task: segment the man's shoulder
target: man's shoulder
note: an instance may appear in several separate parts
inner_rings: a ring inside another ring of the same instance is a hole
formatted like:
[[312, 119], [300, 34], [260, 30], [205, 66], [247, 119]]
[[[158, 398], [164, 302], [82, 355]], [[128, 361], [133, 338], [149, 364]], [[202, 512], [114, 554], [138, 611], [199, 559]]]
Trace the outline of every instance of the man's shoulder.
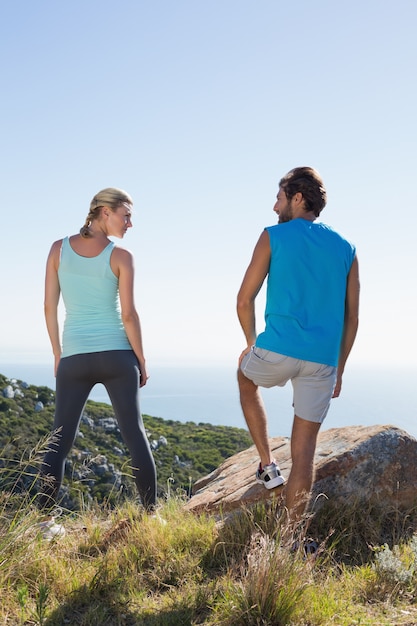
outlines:
[[296, 245], [304, 245], [304, 243], [312, 242], [316, 245], [339, 249], [343, 248], [348, 249], [355, 253], [356, 246], [339, 232], [329, 225], [323, 222], [303, 220], [304, 219], [295, 219], [281, 224], [277, 224], [266, 228], [269, 234], [271, 245], [276, 246], [283, 246], [290, 247]]
[[329, 236], [345, 241], [348, 243], [350, 243], [346, 237], [338, 231], [336, 230], [331, 226], [325, 223], [321, 222], [315, 222], [315, 225], [319, 227], [323, 232], [328, 233]]
[[353, 259], [356, 253], [356, 246], [342, 234], [327, 224], [320, 222], [315, 223], [319, 229], [319, 238], [328, 249], [335, 251], [343, 252], [349, 259]]
[[275, 234], [282, 232], [293, 222], [291, 221], [289, 222], [282, 223], [266, 226], [264, 230], [270, 233], [274, 233]]

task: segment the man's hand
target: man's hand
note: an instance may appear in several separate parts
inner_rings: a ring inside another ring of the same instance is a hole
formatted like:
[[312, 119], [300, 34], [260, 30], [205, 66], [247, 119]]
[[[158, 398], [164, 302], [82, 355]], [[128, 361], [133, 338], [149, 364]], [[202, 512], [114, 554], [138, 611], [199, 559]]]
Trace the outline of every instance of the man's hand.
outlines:
[[342, 385], [342, 374], [337, 374], [336, 384], [333, 393], [332, 398], [336, 398], [340, 396]]
[[240, 369], [241, 363], [243, 359], [247, 354], [251, 352], [252, 348], [252, 346], [250, 346], [245, 349], [245, 351], [244, 349], [239, 358], [238, 364]]
[[[248, 346], [254, 345], [256, 338], [255, 305], [255, 299], [268, 273], [271, 253], [270, 249], [269, 236], [267, 231], [263, 231], [257, 243], [250, 263], [245, 275], [237, 297], [237, 314]], [[250, 349], [249, 347], [241, 355], [239, 362]]]

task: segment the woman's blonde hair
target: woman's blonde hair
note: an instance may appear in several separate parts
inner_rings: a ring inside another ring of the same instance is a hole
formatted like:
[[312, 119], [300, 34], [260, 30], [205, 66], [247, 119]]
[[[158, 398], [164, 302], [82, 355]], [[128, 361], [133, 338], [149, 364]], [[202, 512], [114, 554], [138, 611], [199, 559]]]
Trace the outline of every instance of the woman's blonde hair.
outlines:
[[107, 188], [98, 192], [93, 198], [90, 204], [90, 209], [84, 225], [80, 230], [81, 237], [87, 238], [91, 236], [89, 228], [93, 220], [99, 218], [100, 210], [103, 206], [109, 207], [112, 211], [116, 211], [121, 204], [124, 203], [133, 204], [133, 201], [130, 195], [122, 189], [114, 188]]

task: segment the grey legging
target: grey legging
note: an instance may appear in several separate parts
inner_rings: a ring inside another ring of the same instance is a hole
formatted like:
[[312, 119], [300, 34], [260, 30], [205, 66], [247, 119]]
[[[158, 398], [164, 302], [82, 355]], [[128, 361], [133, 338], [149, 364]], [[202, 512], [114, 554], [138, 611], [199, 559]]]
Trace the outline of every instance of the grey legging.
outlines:
[[149, 510], [156, 503], [156, 473], [154, 461], [145, 431], [139, 407], [139, 369], [135, 354], [129, 350], [113, 350], [109, 351], [81, 354], [62, 358], [59, 363], [56, 380], [56, 407], [53, 429], [59, 429], [58, 439], [44, 457], [42, 473], [50, 477], [52, 482], [46, 481], [44, 490], [45, 494], [41, 501], [43, 505], [52, 505], [56, 500], [63, 478], [66, 458], [73, 444], [85, 404], [92, 389], [96, 383], [102, 383], [108, 392], [123, 439], [131, 454], [134, 478], [143, 504]]

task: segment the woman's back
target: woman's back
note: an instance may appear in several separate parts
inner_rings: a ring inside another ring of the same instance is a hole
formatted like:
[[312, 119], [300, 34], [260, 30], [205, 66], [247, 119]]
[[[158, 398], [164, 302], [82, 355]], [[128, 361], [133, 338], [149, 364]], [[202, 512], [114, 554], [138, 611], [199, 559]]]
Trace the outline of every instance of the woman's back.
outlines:
[[61, 255], [58, 270], [59, 281], [66, 312], [63, 335], [63, 356], [108, 350], [131, 350], [121, 318], [118, 289], [118, 280], [111, 268], [110, 260], [115, 244], [111, 242], [95, 256], [82, 256], [73, 249], [69, 237], [62, 241]]

